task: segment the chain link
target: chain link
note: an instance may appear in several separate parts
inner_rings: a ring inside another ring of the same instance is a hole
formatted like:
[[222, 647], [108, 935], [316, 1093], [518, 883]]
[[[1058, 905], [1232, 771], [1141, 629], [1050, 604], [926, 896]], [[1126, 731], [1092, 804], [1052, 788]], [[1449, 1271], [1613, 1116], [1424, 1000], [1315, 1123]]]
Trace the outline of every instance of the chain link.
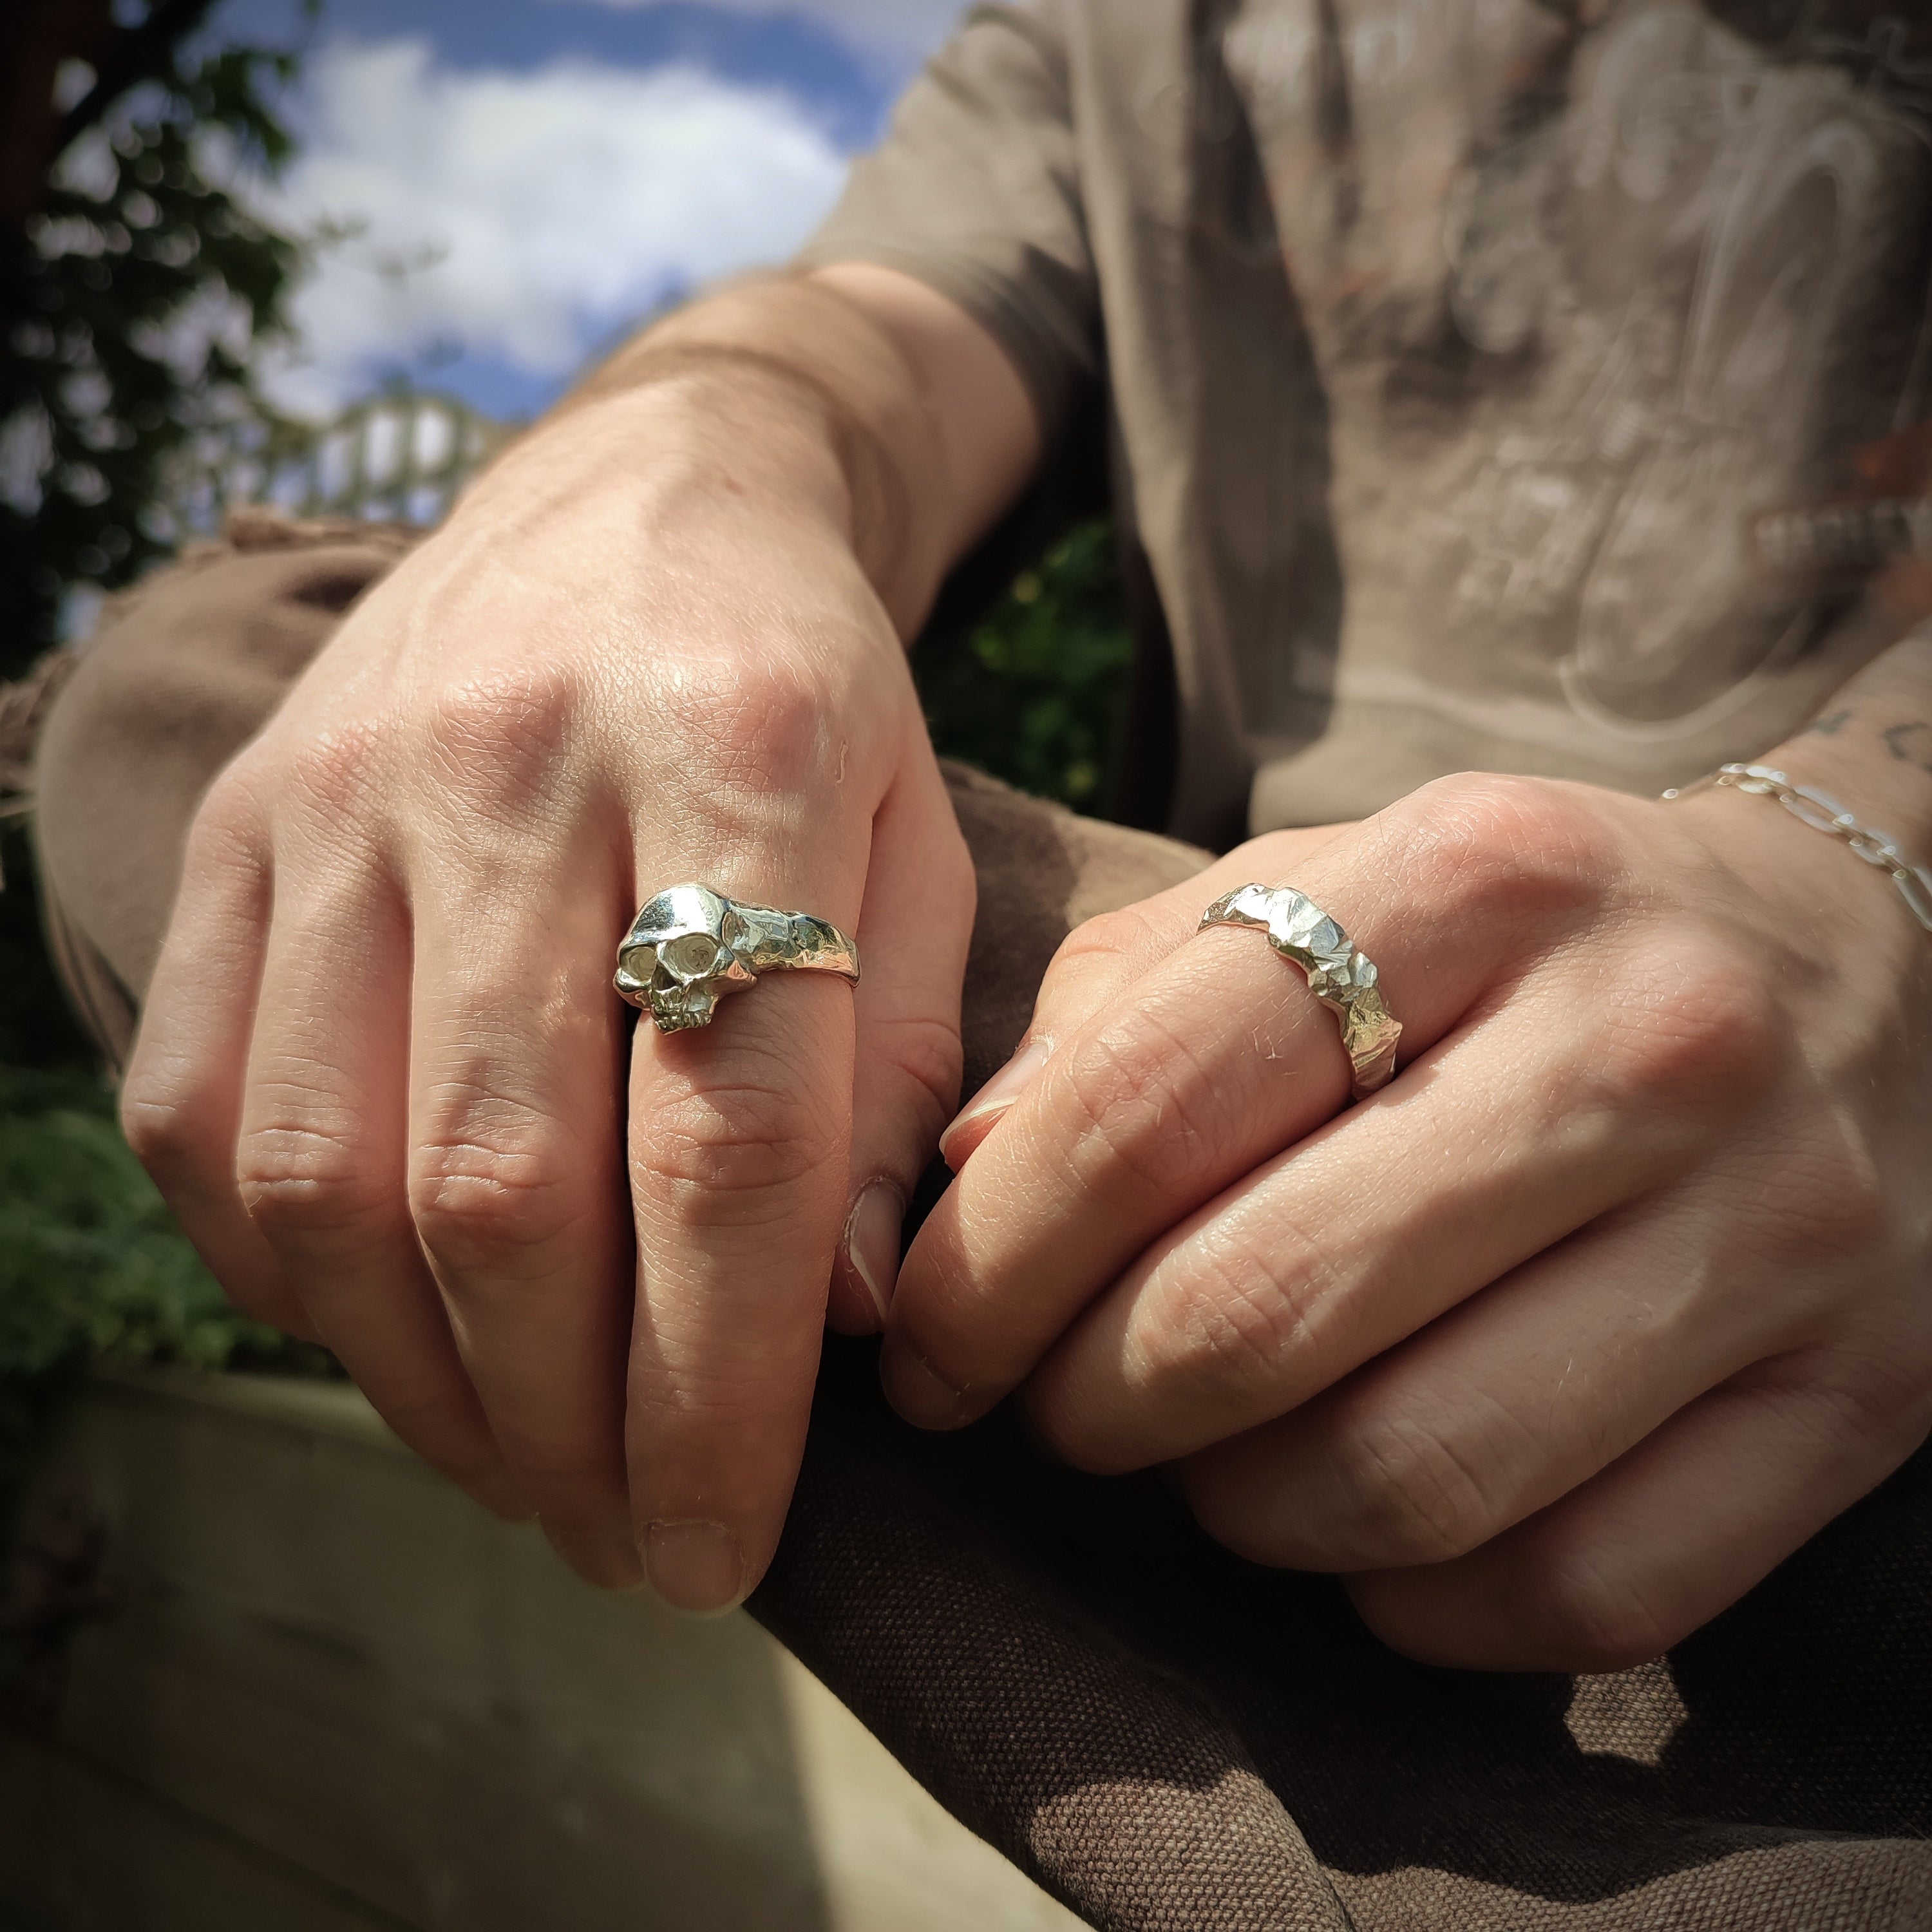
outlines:
[[1664, 791], [1662, 798], [1669, 801], [1715, 784], [1772, 798], [1807, 825], [1844, 841], [1863, 861], [1888, 872], [1907, 908], [1922, 927], [1932, 932], [1932, 872], [1912, 865], [1886, 834], [1860, 824], [1839, 801], [1816, 788], [1798, 784], [1782, 771], [1762, 765], [1730, 764], [1692, 785]]

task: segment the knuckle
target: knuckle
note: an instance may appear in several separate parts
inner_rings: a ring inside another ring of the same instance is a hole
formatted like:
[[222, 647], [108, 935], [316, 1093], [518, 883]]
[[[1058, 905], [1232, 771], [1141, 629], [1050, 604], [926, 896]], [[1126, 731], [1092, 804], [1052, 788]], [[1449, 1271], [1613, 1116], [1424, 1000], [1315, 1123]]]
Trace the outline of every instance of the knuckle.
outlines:
[[190, 834], [191, 844], [197, 846], [245, 841], [266, 818], [265, 802], [272, 794], [272, 783], [259, 768], [260, 754], [252, 748], [244, 752], [218, 773], [200, 800]]
[[959, 1026], [945, 1019], [907, 1016], [877, 1022], [873, 1028], [877, 1052], [898, 1074], [917, 1097], [920, 1111], [930, 1116], [928, 1124], [935, 1135], [956, 1108], [963, 1074], [963, 1047]]
[[1876, 1349], [1848, 1359], [1828, 1392], [1829, 1416], [1823, 1430], [1826, 1448], [1842, 1450], [1849, 1444], [1880, 1459], [1890, 1468], [1903, 1461], [1922, 1444], [1932, 1426], [1932, 1373], [1923, 1349], [1913, 1350], [1907, 1344], [1894, 1353]]
[[371, 801], [380, 789], [383, 762], [379, 728], [367, 722], [334, 725], [302, 741], [284, 753], [282, 794], [318, 815], [332, 820], [354, 813]]
[[190, 1106], [172, 1084], [143, 1074], [137, 1066], [124, 1084], [119, 1100], [119, 1122], [124, 1138], [145, 1169], [163, 1186], [196, 1164], [203, 1157], [208, 1142]]
[[1175, 1280], [1135, 1337], [1140, 1374], [1154, 1388], [1189, 1384], [1204, 1398], [1246, 1401], [1264, 1392], [1288, 1406], [1318, 1358], [1320, 1312], [1337, 1291], [1336, 1276], [1325, 1261], [1288, 1228], [1273, 1228], [1266, 1255], [1212, 1226], [1202, 1231], [1192, 1264]]
[[1867, 1261], [1876, 1274], [1882, 1268], [1888, 1234], [1896, 1226], [1900, 1204], [1868, 1149], [1844, 1144], [1822, 1145], [1822, 1132], [1768, 1174], [1762, 1195], [1766, 1211], [1761, 1238], [1768, 1238], [1782, 1267], [1816, 1280], [1828, 1294], [1842, 1280], [1847, 1262]]
[[577, 1174], [541, 1123], [532, 1119], [516, 1127], [469, 1123], [426, 1138], [411, 1150], [406, 1185], [409, 1213], [424, 1250], [437, 1264], [455, 1274], [500, 1270], [552, 1246], [584, 1212]]
[[1478, 1546], [1492, 1531], [1492, 1499], [1474, 1467], [1447, 1437], [1411, 1417], [1387, 1413], [1360, 1420], [1336, 1444], [1336, 1462], [1346, 1517], [1340, 1533], [1366, 1563], [1405, 1566], [1450, 1560]]
[[326, 1131], [311, 1125], [278, 1123], [248, 1129], [242, 1135], [236, 1154], [236, 1184], [244, 1210], [272, 1244], [355, 1236], [380, 1211], [380, 1197], [350, 1137]]
[[1139, 1194], [1150, 1187], [1171, 1190], [1176, 1174], [1194, 1172], [1215, 1160], [1228, 1134], [1211, 1103], [1210, 1079], [1188, 1042], [1152, 1010], [1137, 1007], [1110, 1021], [1067, 1058], [1062, 1078], [1100, 1162], [1095, 1172]]
[[1148, 948], [1154, 934], [1150, 920], [1138, 907], [1130, 907], [1096, 915], [1074, 928], [1062, 941], [1048, 966], [1044, 984], [1050, 987], [1057, 975], [1063, 978], [1076, 976], [1096, 964], [1110, 965], [1136, 958]]
[[1760, 1100], [1784, 1062], [1787, 1046], [1777, 1000], [1762, 976], [1726, 946], [1696, 935], [1686, 935], [1653, 944], [1622, 975], [1598, 1036], [1599, 1075], [1618, 1100], [1660, 1112], [1703, 1114], [1748, 1111]]
[[1465, 772], [1424, 784], [1404, 803], [1405, 833], [1419, 834], [1418, 850], [1432, 864], [1480, 870], [1499, 866], [1514, 867], [1525, 858], [1571, 841], [1576, 835], [1575, 807], [1562, 789], [1547, 782], [1508, 775]]
[[1887, 1330], [1817, 1345], [1765, 1366], [1749, 1381], [1745, 1392], [1766, 1406], [1789, 1438], [1808, 1442], [1818, 1463], [1826, 1466], [1850, 1455], [1888, 1471], [1918, 1448], [1932, 1426], [1932, 1363], [1925, 1338]]
[[225, 769], [204, 795], [188, 829], [182, 856], [184, 892], [194, 884], [212, 880], [236, 881], [260, 886], [267, 882], [274, 802], [278, 789], [272, 780], [253, 770], [244, 771], [238, 763]]
[[780, 649], [748, 659], [735, 659], [698, 670], [682, 694], [693, 727], [700, 730], [718, 752], [718, 783], [726, 788], [739, 784], [760, 791], [801, 792], [837, 755], [831, 741], [831, 705], [821, 679], [790, 651]]
[[1426, 898], [1458, 905], [1469, 917], [1505, 919], [1514, 923], [1572, 914], [1600, 890], [1602, 834], [1583, 803], [1568, 787], [1541, 780], [1504, 775], [1465, 773], [1432, 782], [1390, 809], [1389, 827]]
[[1136, 965], [1154, 953], [1149, 923], [1135, 908], [1099, 914], [1075, 927], [1063, 938], [1046, 966], [1034, 1004], [1034, 1026], [1060, 1030], [1090, 1018], [1103, 1000], [1132, 976]]
[[454, 794], [487, 809], [546, 795], [554, 789], [577, 739], [581, 707], [578, 679], [566, 666], [537, 662], [496, 669], [438, 690], [429, 706], [427, 728], [430, 768], [441, 784]]
[[788, 1094], [752, 1083], [693, 1090], [658, 1101], [631, 1129], [633, 1188], [678, 1221], [698, 1225], [740, 1222], [760, 1197], [780, 1198], [832, 1161], [840, 1152], [842, 1138]]

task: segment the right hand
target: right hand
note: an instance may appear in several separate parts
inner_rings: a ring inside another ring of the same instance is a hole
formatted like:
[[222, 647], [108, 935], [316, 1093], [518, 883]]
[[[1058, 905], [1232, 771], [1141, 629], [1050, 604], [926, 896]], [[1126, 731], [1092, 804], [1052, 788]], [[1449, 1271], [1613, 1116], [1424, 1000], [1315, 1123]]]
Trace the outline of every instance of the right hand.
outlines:
[[[127, 1134], [225, 1289], [248, 1312], [326, 1342], [404, 1441], [500, 1513], [532, 1513], [583, 1575], [619, 1587], [648, 1574], [667, 1600], [704, 1611], [735, 1604], [760, 1576], [775, 1547], [801, 1453], [828, 1293], [841, 1326], [877, 1325], [845, 1231], [878, 1272], [896, 1268], [898, 1212], [957, 1097], [959, 998], [975, 887], [891, 616], [855, 556], [848, 501], [794, 424], [779, 380], [730, 368], [640, 388], [564, 416], [501, 461], [452, 519], [354, 610], [265, 730], [214, 784], [192, 831], [181, 894], [123, 1096]], [[713, 1026], [664, 1037], [631, 1018], [610, 988], [615, 945], [644, 898], [693, 878], [747, 900], [814, 912], [856, 935], [864, 980], [782, 973], [726, 1004]]]

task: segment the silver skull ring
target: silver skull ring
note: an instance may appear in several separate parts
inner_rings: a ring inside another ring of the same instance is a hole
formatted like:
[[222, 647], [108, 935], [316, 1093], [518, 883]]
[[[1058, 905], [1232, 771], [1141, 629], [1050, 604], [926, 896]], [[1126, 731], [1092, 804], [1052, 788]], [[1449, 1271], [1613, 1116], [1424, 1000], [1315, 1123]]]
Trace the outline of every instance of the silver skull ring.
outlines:
[[860, 971], [856, 944], [837, 927], [811, 915], [735, 902], [701, 883], [687, 883], [661, 890], [644, 905], [618, 949], [615, 990], [631, 1004], [648, 1011], [660, 1032], [668, 1034], [711, 1024], [722, 997], [749, 987], [769, 970], [830, 971], [856, 983]]

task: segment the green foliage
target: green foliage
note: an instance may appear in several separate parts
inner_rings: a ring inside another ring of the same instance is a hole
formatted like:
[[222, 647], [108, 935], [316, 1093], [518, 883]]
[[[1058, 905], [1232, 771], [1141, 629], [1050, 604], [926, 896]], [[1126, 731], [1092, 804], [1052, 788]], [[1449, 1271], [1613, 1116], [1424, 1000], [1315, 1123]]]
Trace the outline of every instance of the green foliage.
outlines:
[[[242, 164], [272, 170], [290, 151], [267, 92], [293, 76], [290, 56], [242, 46], [190, 56], [181, 50], [206, 7], [158, 4], [123, 39], [118, 80], [104, 79], [70, 124], [87, 124], [60, 158], [25, 226], [0, 226], [0, 677], [17, 676], [59, 634], [65, 600], [77, 589], [115, 590], [172, 551], [184, 533], [167, 506], [184, 464], [212, 442], [274, 427], [249, 364], [254, 346], [278, 332], [301, 249], [248, 214], [221, 178]], [[89, 1049], [64, 1010], [37, 928], [28, 841], [12, 824], [0, 831], [8, 890], [0, 897], [0, 1517], [20, 1462], [52, 1410], [90, 1359], [114, 1354], [200, 1364], [327, 1367], [328, 1358], [232, 1313], [122, 1141]]]
[[15, 676], [59, 634], [64, 600], [76, 586], [109, 590], [130, 582], [182, 536], [166, 505], [170, 473], [200, 446], [253, 424], [266, 434], [275, 420], [255, 387], [248, 349], [284, 328], [283, 304], [302, 258], [300, 245], [257, 221], [214, 176], [241, 160], [273, 169], [288, 154], [290, 140], [268, 104], [267, 88], [292, 74], [291, 56], [251, 47], [229, 47], [196, 59], [175, 50], [158, 75], [136, 87], [74, 142], [53, 172], [38, 212], [21, 230], [0, 234], [0, 676]]
[[98, 1077], [83, 1072], [0, 1069], [0, 1383], [14, 1375], [44, 1373], [70, 1354], [121, 1352], [214, 1366], [276, 1343], [275, 1332], [235, 1314], [176, 1228], [158, 1192], [124, 1142], [114, 1119], [112, 1099]]
[[1051, 548], [1036, 569], [1022, 574], [989, 617], [952, 653], [915, 664], [936, 748], [1032, 793], [1090, 811], [1100, 801], [1123, 719], [1132, 649], [1110, 522], [1098, 519], [1078, 525]]
[[82, 1070], [0, 1069], [0, 1516], [20, 1464], [56, 1406], [88, 1361], [106, 1355], [173, 1361], [213, 1369], [238, 1364], [327, 1370], [328, 1358], [234, 1313], [180, 1232], [117, 1130], [111, 1097], [98, 1076]]

